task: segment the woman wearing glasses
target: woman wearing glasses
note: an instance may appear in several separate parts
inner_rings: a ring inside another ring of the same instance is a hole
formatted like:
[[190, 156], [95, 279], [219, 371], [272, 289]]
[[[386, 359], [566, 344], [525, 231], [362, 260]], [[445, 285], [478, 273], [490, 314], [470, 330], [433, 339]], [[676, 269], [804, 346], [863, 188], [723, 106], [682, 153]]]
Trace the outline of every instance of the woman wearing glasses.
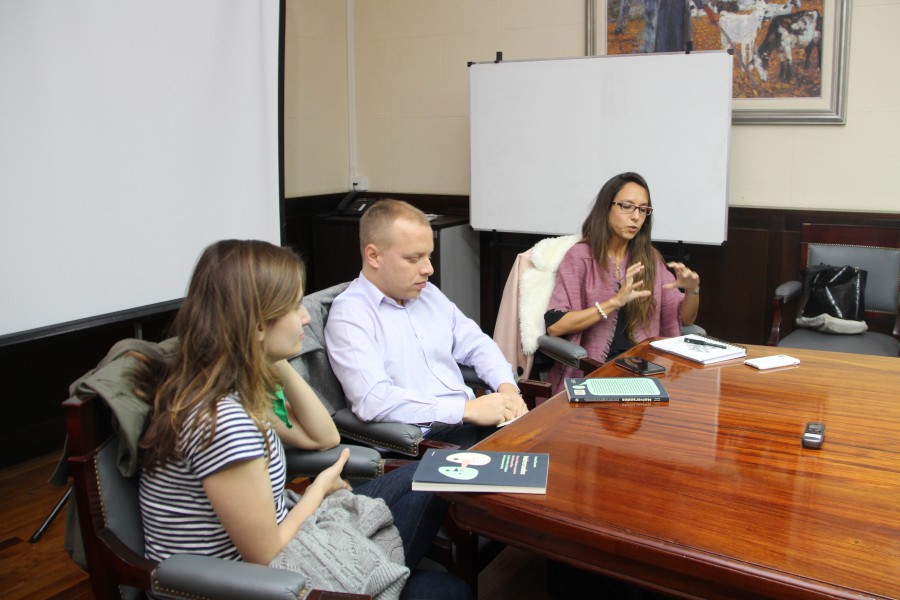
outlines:
[[[680, 262], [664, 263], [661, 254], [651, 245], [652, 207], [647, 182], [638, 173], [626, 172], [615, 176], [605, 183], [582, 227], [583, 239], [569, 250], [561, 262], [545, 319], [548, 334], [566, 338], [586, 349], [588, 356], [604, 362], [627, 350], [636, 343], [650, 337], [679, 335], [683, 324], [693, 324], [698, 311], [700, 282], [699, 275]], [[556, 392], [563, 388], [563, 378], [582, 375], [573, 368], [556, 363], [551, 370], [549, 378]]]

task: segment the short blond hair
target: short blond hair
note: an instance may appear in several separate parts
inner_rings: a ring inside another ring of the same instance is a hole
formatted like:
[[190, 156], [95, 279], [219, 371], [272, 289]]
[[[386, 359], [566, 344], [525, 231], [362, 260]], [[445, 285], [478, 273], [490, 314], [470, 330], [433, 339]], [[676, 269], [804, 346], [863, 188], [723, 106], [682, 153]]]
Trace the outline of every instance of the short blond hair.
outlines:
[[430, 223], [425, 213], [405, 201], [394, 199], [383, 199], [372, 204], [363, 214], [360, 221], [360, 250], [363, 255], [367, 245], [372, 244], [383, 250], [390, 245], [390, 231], [393, 223], [399, 219], [403, 219], [418, 225], [423, 225], [430, 228]]

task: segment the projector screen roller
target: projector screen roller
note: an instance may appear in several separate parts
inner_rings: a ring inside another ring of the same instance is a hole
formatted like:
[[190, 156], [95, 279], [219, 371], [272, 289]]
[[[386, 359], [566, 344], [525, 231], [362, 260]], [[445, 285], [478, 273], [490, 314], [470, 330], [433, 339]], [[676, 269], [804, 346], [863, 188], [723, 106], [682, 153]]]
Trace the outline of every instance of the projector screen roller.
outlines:
[[655, 54], [473, 64], [469, 67], [471, 170], [470, 210], [472, 226], [477, 229], [542, 234], [569, 234], [578, 232], [601, 187], [612, 175], [635, 170], [648, 180], [653, 206], [653, 239], [717, 245], [725, 241], [727, 229], [727, 171], [731, 121], [732, 57], [724, 52], [702, 52], [689, 54]]
[[222, 238], [257, 238], [280, 244], [279, 101], [280, 0], [32, 0], [0, 3], [0, 198], [0, 280], [3, 292], [0, 302], [0, 339], [183, 298], [194, 263], [206, 245]]

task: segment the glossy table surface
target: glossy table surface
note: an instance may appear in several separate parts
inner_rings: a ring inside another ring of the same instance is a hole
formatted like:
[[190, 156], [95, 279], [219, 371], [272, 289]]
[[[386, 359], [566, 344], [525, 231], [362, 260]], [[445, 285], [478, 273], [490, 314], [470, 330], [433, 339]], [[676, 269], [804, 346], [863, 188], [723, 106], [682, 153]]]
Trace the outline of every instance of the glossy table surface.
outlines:
[[[668, 367], [661, 379], [672, 401], [656, 404], [570, 404], [559, 394], [480, 444], [475, 448], [551, 453], [547, 495], [442, 493], [454, 503], [451, 510], [458, 523], [466, 529], [587, 569], [679, 596], [707, 598], [900, 598], [900, 359], [790, 349], [786, 353], [801, 360], [798, 366], [760, 372], [743, 364], [743, 359], [704, 366], [650, 349], [645, 342], [630, 352]], [[808, 421], [824, 421], [827, 433], [821, 450], [801, 448], [800, 435]], [[609, 363], [594, 373], [598, 376], [630, 376], [623, 370]], [[779, 353], [772, 347], [748, 347], [749, 358]]]

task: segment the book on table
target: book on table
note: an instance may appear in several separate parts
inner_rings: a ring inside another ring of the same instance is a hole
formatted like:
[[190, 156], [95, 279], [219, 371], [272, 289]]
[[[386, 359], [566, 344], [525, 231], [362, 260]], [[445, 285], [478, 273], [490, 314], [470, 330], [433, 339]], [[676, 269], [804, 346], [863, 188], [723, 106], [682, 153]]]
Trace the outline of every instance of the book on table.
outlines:
[[420, 460], [412, 481], [412, 491], [491, 492], [545, 494], [549, 467], [549, 453], [537, 453], [444, 449], [428, 449]]
[[669, 396], [661, 382], [657, 379], [646, 377], [626, 377], [620, 378], [610, 377], [582, 378], [565, 378], [565, 385], [569, 401], [575, 403], [617, 402], [624, 403], [659, 402], [669, 402]]
[[729, 360], [746, 356], [746, 348], [742, 346], [700, 334], [689, 334], [650, 342], [651, 347], [680, 356], [699, 363], [708, 364]]

